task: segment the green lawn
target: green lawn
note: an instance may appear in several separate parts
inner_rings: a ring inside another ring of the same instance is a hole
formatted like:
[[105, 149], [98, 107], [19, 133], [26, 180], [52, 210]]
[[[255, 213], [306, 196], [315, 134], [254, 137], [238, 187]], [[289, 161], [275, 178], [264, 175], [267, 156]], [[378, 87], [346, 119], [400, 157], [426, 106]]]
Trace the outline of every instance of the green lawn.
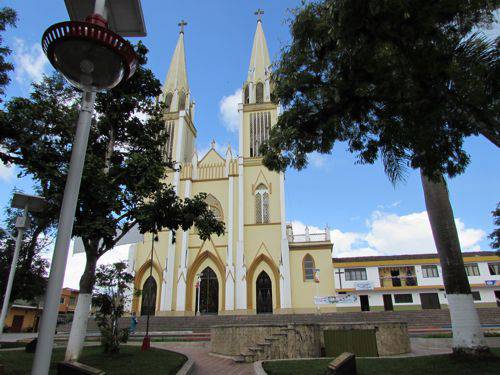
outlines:
[[[111, 356], [103, 354], [100, 346], [94, 347], [86, 347], [80, 361], [81, 363], [104, 370], [108, 374], [149, 374], [175, 374], [186, 361], [186, 357], [180, 354], [158, 349], [152, 349], [142, 353], [139, 346], [122, 346], [119, 354]], [[33, 358], [33, 354], [29, 354], [23, 351], [0, 351], [0, 363], [4, 365], [6, 370], [5, 375], [29, 374], [31, 369], [31, 365]], [[54, 349], [50, 374], [56, 374], [56, 363], [64, 359], [64, 348]]]
[[[358, 375], [389, 375], [393, 374], [416, 375], [428, 374], [451, 375], [495, 375], [500, 374], [500, 348], [492, 349], [496, 356], [491, 358], [472, 361], [468, 360], [457, 360], [447, 355], [443, 355], [424, 357], [400, 358], [357, 359], [357, 363]], [[299, 375], [303, 374], [312, 375], [323, 375], [331, 359], [326, 358], [314, 360], [264, 362], [263, 365], [265, 371], [270, 375]]]

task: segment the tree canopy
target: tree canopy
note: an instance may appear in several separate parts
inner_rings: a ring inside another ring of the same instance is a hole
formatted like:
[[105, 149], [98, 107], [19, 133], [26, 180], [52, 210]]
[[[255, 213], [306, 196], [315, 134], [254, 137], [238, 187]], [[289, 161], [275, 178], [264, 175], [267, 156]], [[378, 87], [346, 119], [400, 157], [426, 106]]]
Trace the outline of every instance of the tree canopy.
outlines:
[[295, 10], [290, 26], [293, 41], [283, 51], [274, 71], [274, 99], [283, 105], [284, 110], [271, 134], [269, 143], [263, 146], [266, 166], [275, 169], [284, 169], [288, 166], [303, 168], [307, 163], [307, 154], [314, 151], [329, 153], [336, 141], [345, 141], [361, 163], [372, 163], [382, 156], [387, 175], [394, 181], [402, 178], [405, 167], [422, 168], [426, 175], [445, 174], [453, 176], [463, 172], [469, 162], [469, 156], [462, 146], [465, 137], [482, 134], [500, 147], [500, 127], [498, 123], [500, 73], [497, 47], [476, 30], [491, 25], [498, 2], [487, 0], [473, 0], [467, 1], [447, 0], [436, 2], [420, 0], [325, 0], [306, 4]]
[[10, 48], [4, 45], [3, 35], [1, 34], [6, 30], [7, 26], [15, 27], [17, 20], [17, 15], [15, 11], [11, 8], [7, 7], [0, 8], [0, 103], [2, 103], [5, 92], [5, 88], [8, 84], [10, 82], [9, 73], [14, 70], [14, 66], [9, 62], [6, 59], [12, 52]]
[[[181, 200], [177, 197], [173, 188], [165, 182], [165, 172], [174, 166], [163, 157], [163, 148], [169, 135], [165, 133], [163, 109], [157, 98], [161, 91], [160, 83], [146, 66], [147, 47], [140, 43], [134, 47], [140, 59], [136, 72], [132, 78], [109, 92], [97, 94], [96, 111], [92, 123], [73, 231], [73, 236], [82, 237], [87, 254], [94, 262], [104, 253], [113, 247], [122, 236], [137, 223], [144, 233], [153, 227], [174, 230], [181, 228], [186, 229], [194, 224], [198, 225], [200, 236], [205, 239], [214, 233], [221, 235], [225, 226], [217, 220], [204, 202], [204, 195], [199, 195], [191, 199]], [[47, 214], [53, 221], [57, 220], [65, 184], [81, 93], [69, 85], [57, 72], [35, 85], [29, 98], [14, 98], [7, 103], [0, 128], [0, 157], [4, 162], [16, 164], [23, 175], [31, 176], [40, 187], [40, 193], [48, 200]]]

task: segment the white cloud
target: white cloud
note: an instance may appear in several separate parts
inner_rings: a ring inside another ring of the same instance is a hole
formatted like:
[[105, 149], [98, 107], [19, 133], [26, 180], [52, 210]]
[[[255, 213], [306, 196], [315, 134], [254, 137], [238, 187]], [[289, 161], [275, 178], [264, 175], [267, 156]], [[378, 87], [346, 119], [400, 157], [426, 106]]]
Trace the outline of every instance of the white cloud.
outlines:
[[312, 152], [308, 157], [310, 165], [311, 165], [316, 168], [321, 169], [326, 168], [328, 164], [327, 163], [328, 156], [324, 154], [316, 153], [318, 152]]
[[3, 180], [7, 182], [11, 181], [14, 177], [15, 173], [14, 172], [15, 170], [13, 166], [11, 166], [5, 165], [1, 160], [0, 163], [0, 180]]
[[[366, 221], [367, 227], [367, 232], [343, 232], [338, 229], [332, 229], [330, 233], [334, 246], [334, 257], [372, 256], [377, 255], [389, 255], [435, 253], [436, 250], [428, 218], [426, 211], [400, 215], [379, 211], [373, 212], [370, 218]], [[468, 228], [460, 218], [455, 219], [461, 246], [463, 251], [480, 251], [479, 243], [485, 238], [486, 234], [482, 229]], [[304, 233], [305, 225], [295, 220], [292, 224], [295, 234]], [[316, 227], [310, 227], [311, 233], [322, 230]]]
[[49, 62], [39, 44], [35, 43], [30, 46], [27, 46], [25, 41], [17, 37], [14, 41], [14, 51], [13, 56], [15, 67], [15, 76], [17, 81], [24, 84], [34, 82], [39, 82], [42, 78], [46, 67]]
[[228, 96], [224, 96], [220, 101], [219, 106], [219, 111], [224, 125], [229, 131], [233, 132], [237, 132], [239, 129], [239, 123], [238, 104], [241, 103], [242, 97], [242, 89], [237, 89], [233, 94]]

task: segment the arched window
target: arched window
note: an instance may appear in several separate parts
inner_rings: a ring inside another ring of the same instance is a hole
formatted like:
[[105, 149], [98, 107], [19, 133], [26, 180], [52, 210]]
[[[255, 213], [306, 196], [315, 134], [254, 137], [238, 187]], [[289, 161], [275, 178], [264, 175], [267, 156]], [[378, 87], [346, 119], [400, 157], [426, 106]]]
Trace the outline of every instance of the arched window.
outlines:
[[168, 93], [165, 98], [165, 104], [167, 113], [168, 112], [170, 112], [171, 108], [172, 100], [173, 96], [172, 93]]
[[263, 103], [264, 99], [264, 86], [262, 82], [258, 82], [256, 86], [256, 103]]
[[208, 194], [206, 199], [205, 200], [205, 201], [209, 207], [209, 208], [214, 214], [214, 215], [218, 220], [223, 221], [224, 217], [223, 216], [223, 212], [222, 207], [218, 199], [213, 196], [212, 194]]
[[245, 104], [249, 104], [250, 102], [249, 86], [248, 85], [245, 87], [244, 94], [244, 102]]
[[185, 110], [186, 102], [186, 94], [184, 92], [180, 92], [179, 95], [179, 111], [181, 110]]
[[260, 184], [257, 188], [255, 192], [255, 207], [256, 223], [258, 224], [269, 223], [269, 194], [268, 190], [264, 184]]
[[304, 281], [310, 281], [314, 280], [315, 267], [315, 263], [313, 257], [309, 254], [307, 254], [303, 259], [303, 277]]

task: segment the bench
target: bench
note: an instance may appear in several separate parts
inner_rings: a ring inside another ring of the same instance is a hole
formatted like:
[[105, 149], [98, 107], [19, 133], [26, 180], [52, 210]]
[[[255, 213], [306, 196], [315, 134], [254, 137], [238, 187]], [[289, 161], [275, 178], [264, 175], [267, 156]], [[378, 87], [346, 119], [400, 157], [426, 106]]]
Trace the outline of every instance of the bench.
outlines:
[[78, 362], [73, 362], [66, 361], [58, 363], [58, 369], [57, 374], [60, 375], [105, 375], [105, 372], [101, 370], [92, 367]]
[[344, 352], [334, 359], [329, 365], [326, 374], [331, 375], [357, 375], [355, 356], [353, 353]]

